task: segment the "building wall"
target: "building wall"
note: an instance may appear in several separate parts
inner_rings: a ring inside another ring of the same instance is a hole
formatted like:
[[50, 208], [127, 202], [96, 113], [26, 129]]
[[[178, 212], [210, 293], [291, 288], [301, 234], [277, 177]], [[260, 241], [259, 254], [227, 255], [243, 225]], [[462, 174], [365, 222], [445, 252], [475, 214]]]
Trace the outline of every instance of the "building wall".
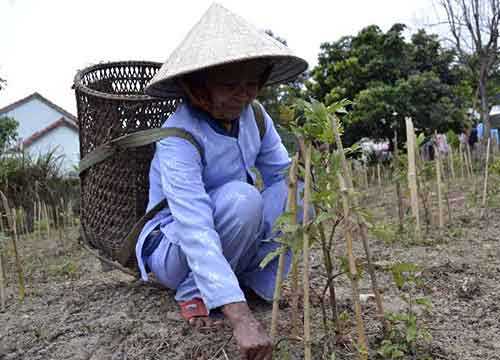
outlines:
[[65, 174], [69, 174], [75, 171], [75, 166], [77, 166], [79, 161], [79, 136], [77, 130], [65, 126], [61, 126], [54, 129], [37, 140], [28, 147], [24, 149], [27, 152], [33, 157], [37, 157], [41, 154], [45, 154], [54, 149], [56, 156], [61, 156], [61, 171]]
[[45, 128], [54, 122], [60, 119], [63, 115], [54, 109], [38, 99], [34, 98], [26, 103], [21, 105], [2, 115], [14, 118], [19, 123], [18, 132], [18, 136], [19, 140], [24, 140], [31, 136], [32, 134]]

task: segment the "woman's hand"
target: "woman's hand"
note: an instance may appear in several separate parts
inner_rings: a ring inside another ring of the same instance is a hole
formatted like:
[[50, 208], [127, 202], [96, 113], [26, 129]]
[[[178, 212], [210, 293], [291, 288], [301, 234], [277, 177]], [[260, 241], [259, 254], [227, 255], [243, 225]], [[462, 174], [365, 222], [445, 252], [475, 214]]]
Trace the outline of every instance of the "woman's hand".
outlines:
[[243, 355], [243, 359], [248, 360], [271, 360], [273, 347], [271, 339], [262, 326], [255, 318], [251, 312], [248, 306], [244, 301], [239, 303], [226, 304], [223, 308], [223, 312], [225, 316], [229, 321], [233, 328], [233, 333], [237, 343]]

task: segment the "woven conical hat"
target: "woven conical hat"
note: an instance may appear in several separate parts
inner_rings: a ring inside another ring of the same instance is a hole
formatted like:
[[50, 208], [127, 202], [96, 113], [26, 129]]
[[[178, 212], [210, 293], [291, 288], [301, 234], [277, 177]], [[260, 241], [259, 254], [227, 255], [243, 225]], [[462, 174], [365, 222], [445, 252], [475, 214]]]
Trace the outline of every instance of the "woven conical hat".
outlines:
[[293, 54], [289, 48], [218, 4], [213, 4], [191, 30], [183, 41], [174, 51], [149, 83], [145, 90], [146, 94], [158, 97], [180, 97], [183, 93], [177, 84], [176, 79], [192, 72], [224, 64], [253, 59], [265, 59], [273, 65], [266, 85], [278, 84], [292, 80], [307, 68], [307, 62]]

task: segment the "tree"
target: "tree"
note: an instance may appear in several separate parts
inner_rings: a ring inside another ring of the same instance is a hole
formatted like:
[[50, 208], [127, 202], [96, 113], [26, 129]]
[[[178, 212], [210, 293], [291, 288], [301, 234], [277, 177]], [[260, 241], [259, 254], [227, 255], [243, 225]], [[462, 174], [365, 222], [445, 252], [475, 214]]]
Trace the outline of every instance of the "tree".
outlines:
[[0, 78], [0, 91], [4, 89], [6, 84], [6, 80], [2, 78]]
[[403, 24], [395, 24], [385, 35], [379, 27], [374, 25], [366, 27], [355, 36], [347, 36], [334, 43], [322, 43], [318, 60], [318, 65], [312, 71], [312, 81], [307, 84], [309, 95], [328, 104], [338, 101], [343, 98], [354, 99], [359, 92], [376, 84], [394, 84], [397, 79], [408, 75], [410, 68], [408, 52], [409, 48], [405, 41], [402, 33], [405, 27]]
[[404, 39], [403, 32], [406, 27], [402, 24], [395, 24], [385, 34], [376, 26], [369, 26], [359, 32], [356, 36], [344, 37], [336, 42], [322, 44], [317, 66], [312, 70], [312, 81], [307, 82], [308, 94], [328, 104], [346, 98], [353, 100], [354, 104], [351, 113], [344, 120], [345, 134], [343, 139], [348, 146], [364, 137], [381, 140], [392, 139], [396, 129], [399, 141], [404, 141], [404, 116], [412, 116], [417, 127], [428, 132], [445, 131], [451, 128], [457, 130], [466, 118], [465, 111], [468, 104], [463, 99], [471, 93], [463, 70], [456, 64], [454, 51], [442, 47], [437, 36], [421, 30], [414, 34], [409, 42]]
[[479, 109], [485, 129], [485, 141], [489, 137], [490, 131], [489, 115], [492, 104], [488, 92], [488, 83], [494, 72], [498, 72], [499, 50], [498, 44], [500, 15], [500, 0], [473, 0], [469, 1], [459, 0], [438, 0], [439, 5], [443, 8], [446, 14], [446, 22], [449, 28], [451, 36], [451, 41], [459, 56], [460, 61], [467, 66], [475, 76], [477, 92], [480, 103]]
[[0, 117], [0, 156], [4, 154], [4, 153], [9, 146], [13, 144], [17, 137], [17, 133], [18, 123], [14, 118], [6, 117]]

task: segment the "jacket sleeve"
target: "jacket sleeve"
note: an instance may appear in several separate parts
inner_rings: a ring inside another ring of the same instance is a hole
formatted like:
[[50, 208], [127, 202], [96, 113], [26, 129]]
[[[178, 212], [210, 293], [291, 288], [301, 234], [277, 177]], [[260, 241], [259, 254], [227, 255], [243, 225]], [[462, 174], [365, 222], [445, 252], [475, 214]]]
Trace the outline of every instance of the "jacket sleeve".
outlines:
[[169, 137], [157, 143], [157, 150], [159, 154], [161, 183], [163, 192], [168, 201], [170, 210], [175, 221], [169, 226], [168, 233], [180, 247], [186, 257], [189, 267], [193, 273], [196, 284], [206, 305], [210, 309], [234, 302], [246, 301], [233, 271], [223, 254], [220, 238], [214, 227], [213, 206], [211, 199], [206, 191], [202, 178], [203, 166], [201, 156], [193, 145], [184, 139], [173, 137]]
[[266, 111], [263, 111], [266, 128], [266, 131], [263, 137], [260, 150], [256, 160], [256, 166], [262, 176], [265, 189], [278, 182], [283, 182], [283, 187], [287, 188], [284, 181], [287, 176], [287, 170], [291, 161], [287, 151], [283, 144], [271, 118]]

